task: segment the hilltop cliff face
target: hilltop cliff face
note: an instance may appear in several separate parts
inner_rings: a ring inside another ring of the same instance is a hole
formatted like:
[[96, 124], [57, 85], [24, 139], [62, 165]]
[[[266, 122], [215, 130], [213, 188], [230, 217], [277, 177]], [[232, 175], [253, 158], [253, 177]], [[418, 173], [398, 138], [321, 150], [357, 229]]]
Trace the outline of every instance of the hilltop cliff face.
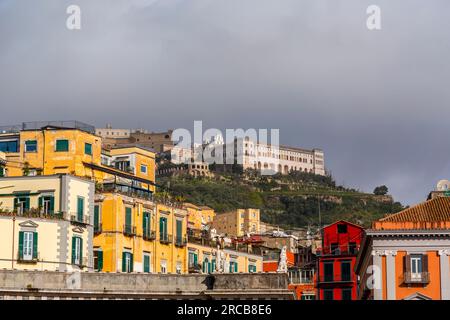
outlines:
[[239, 208], [260, 208], [262, 221], [287, 227], [305, 227], [309, 225], [319, 225], [319, 211], [322, 224], [328, 224], [340, 219], [344, 219], [367, 226], [374, 220], [382, 217], [386, 214], [400, 211], [404, 207], [388, 195], [377, 195], [365, 193], [341, 186], [337, 186], [331, 176], [318, 176], [313, 174], [295, 172], [285, 176], [278, 175], [272, 176], [259, 176], [256, 172], [248, 171], [242, 174], [216, 174], [214, 178], [205, 179], [182, 176], [160, 179], [159, 185], [167, 186], [172, 197], [177, 197], [194, 204], [210, 206], [218, 212], [223, 212]]

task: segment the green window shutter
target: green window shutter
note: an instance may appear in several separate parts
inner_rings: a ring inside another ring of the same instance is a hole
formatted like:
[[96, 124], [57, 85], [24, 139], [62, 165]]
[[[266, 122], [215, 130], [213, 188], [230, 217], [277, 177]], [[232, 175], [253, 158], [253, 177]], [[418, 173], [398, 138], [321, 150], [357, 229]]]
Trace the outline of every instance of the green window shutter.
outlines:
[[104, 251], [100, 250], [98, 252], [97, 250], [98, 256], [97, 255], [98, 260], [97, 267], [98, 271], [102, 271], [103, 267], [103, 252]]
[[81, 238], [79, 238], [79, 245], [80, 243], [79, 249], [80, 265], [83, 265], [83, 239]]
[[88, 143], [85, 143], [85, 154], [90, 155], [92, 155], [92, 144]]
[[164, 227], [164, 218], [162, 217], [160, 217], [160, 223], [159, 227], [160, 231], [160, 239], [164, 239], [165, 238]]
[[195, 267], [198, 263], [198, 256], [195, 252], [193, 256], [194, 262]]
[[99, 227], [99, 205], [95, 205], [94, 208], [94, 227], [97, 228]]
[[133, 254], [130, 254], [130, 272], [133, 272], [134, 268], [133, 263]]
[[15, 199], [14, 197], [14, 211], [17, 212], [18, 212], [19, 200], [20, 199], [16, 197]]
[[49, 199], [49, 209], [50, 213], [52, 213], [53, 215], [54, 211], [54, 196], [50, 196]]
[[38, 205], [39, 209], [42, 209], [43, 207], [43, 203], [44, 199], [42, 196], [38, 198]]
[[148, 255], [144, 255], [144, 272], [148, 273], [149, 271], [150, 273], [150, 257]]
[[149, 214], [148, 212], [144, 212], [143, 217], [143, 229], [144, 233], [147, 233], [149, 229], [148, 230], [149, 222]]
[[216, 268], [216, 261], [217, 260], [213, 259], [211, 265], [211, 271], [214, 272]]
[[232, 273], [233, 273], [233, 262], [230, 262], [229, 267], [229, 272]]
[[23, 245], [24, 237], [24, 233], [23, 231], [19, 231], [19, 259], [23, 259]]
[[128, 207], [125, 210], [125, 214], [126, 212], [125, 219], [125, 223], [127, 226], [131, 226], [132, 222], [132, 209]]
[[82, 221], [83, 220], [84, 210], [84, 198], [80, 197], [78, 197], [77, 202], [77, 215], [78, 221]]
[[122, 272], [127, 272], [126, 267], [126, 252], [123, 252], [122, 255]]
[[56, 151], [59, 152], [65, 152], [69, 151], [69, 141], [67, 140], [57, 140], [56, 143]]
[[25, 211], [29, 211], [30, 207], [30, 199], [31, 198], [27, 197], [25, 199]]
[[33, 232], [33, 251], [32, 255], [33, 259], [37, 259], [38, 257], [38, 234], [37, 232]]
[[4, 177], [5, 173], [3, 172], [5, 171], [4, 167], [0, 167], [0, 177]]
[[176, 220], [176, 232], [177, 240], [181, 241], [182, 237], [182, 220]]
[[238, 271], [238, 264], [239, 263], [235, 262], [234, 267], [234, 272], [237, 273]]
[[76, 246], [76, 237], [72, 237], [72, 260], [71, 258], [72, 264], [75, 264], [76, 250], [75, 252]]

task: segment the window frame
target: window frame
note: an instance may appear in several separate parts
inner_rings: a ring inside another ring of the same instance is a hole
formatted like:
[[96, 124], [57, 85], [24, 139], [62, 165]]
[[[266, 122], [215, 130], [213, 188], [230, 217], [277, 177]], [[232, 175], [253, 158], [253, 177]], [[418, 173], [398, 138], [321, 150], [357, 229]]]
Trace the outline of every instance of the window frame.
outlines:
[[[69, 152], [70, 148], [70, 141], [67, 139], [56, 139], [55, 144], [55, 152]], [[67, 141], [67, 150], [60, 149], [61, 146], [57, 145], [60, 143], [65, 141], [66, 143]]]
[[[24, 151], [27, 153], [37, 153], [38, 149], [38, 144], [37, 140], [26, 140], [24, 144]], [[32, 150], [28, 150], [29, 144], [30, 142], [34, 142], [34, 148], [36, 149]]]
[[93, 154], [93, 147], [92, 143], [85, 142], [84, 145], [84, 154], [87, 155], [92, 156]]

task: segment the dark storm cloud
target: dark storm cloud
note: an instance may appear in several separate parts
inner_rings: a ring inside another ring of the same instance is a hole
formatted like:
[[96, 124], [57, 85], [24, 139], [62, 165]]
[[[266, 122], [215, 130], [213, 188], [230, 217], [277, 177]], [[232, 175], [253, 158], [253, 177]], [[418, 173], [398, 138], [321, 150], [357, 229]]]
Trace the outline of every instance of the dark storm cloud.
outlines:
[[[281, 128], [281, 143], [306, 147], [320, 147], [325, 150], [327, 165], [339, 182], [368, 191], [381, 184], [387, 184], [397, 198], [407, 203], [421, 201], [440, 178], [450, 178], [449, 150], [450, 82], [450, 22], [448, 15], [450, 4], [447, 0], [422, 1], [418, 0], [375, 1], [355, 0], [206, 0], [60, 1], [0, 1], [0, 86], [1, 124], [47, 119], [76, 119], [102, 126], [108, 122], [117, 127], [141, 127], [153, 130], [182, 127], [192, 128], [194, 120], [204, 120], [204, 127], [233, 128]], [[66, 6], [77, 3], [82, 9], [82, 31], [70, 31], [65, 28]], [[368, 31], [365, 25], [367, 7], [370, 3], [380, 5], [382, 12], [382, 31]]]

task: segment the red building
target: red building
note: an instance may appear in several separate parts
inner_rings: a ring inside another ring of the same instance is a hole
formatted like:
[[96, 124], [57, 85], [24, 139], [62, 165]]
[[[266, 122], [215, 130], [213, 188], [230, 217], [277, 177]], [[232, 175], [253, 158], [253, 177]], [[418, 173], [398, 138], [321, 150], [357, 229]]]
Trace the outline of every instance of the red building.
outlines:
[[363, 227], [341, 220], [323, 228], [322, 231], [322, 247], [317, 252], [317, 271], [316, 278], [317, 300], [356, 300], [357, 296], [357, 278], [354, 269], [357, 254], [359, 249], [363, 234]]

